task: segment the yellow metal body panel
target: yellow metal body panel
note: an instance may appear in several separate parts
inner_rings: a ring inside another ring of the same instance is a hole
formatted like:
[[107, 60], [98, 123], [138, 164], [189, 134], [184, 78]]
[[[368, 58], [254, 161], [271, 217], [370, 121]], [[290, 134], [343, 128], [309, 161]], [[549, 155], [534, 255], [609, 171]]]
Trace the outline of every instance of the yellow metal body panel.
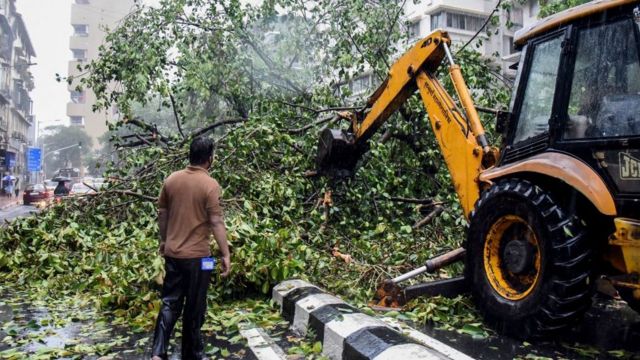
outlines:
[[[485, 131], [482, 125], [477, 111], [465, 82], [459, 65], [452, 65], [450, 68], [450, 76], [453, 82], [454, 87], [465, 111], [472, 131], [477, 140], [480, 137], [484, 137]], [[489, 149], [484, 149], [484, 151], [489, 151]]]
[[520, 30], [515, 33], [514, 43], [517, 45], [523, 45], [527, 40], [559, 27], [570, 22], [621, 6], [640, 2], [639, 0], [596, 0], [566, 10], [550, 16], [542, 20]]
[[374, 93], [368, 101], [367, 115], [361, 122], [353, 121], [352, 126], [357, 142], [367, 141], [375, 132], [416, 90], [415, 75], [419, 69], [429, 69], [433, 71], [439, 66], [445, 54], [442, 46], [443, 42], [449, 44], [450, 40], [446, 32], [436, 30], [425, 38], [419, 41], [409, 50], [405, 53], [391, 66], [387, 78]]
[[452, 99], [434, 76], [421, 70], [417, 77], [418, 88], [428, 114], [436, 138], [443, 156], [452, 178], [454, 187], [464, 211], [464, 215], [468, 218], [480, 194], [478, 176], [482, 170], [481, 159], [482, 152], [474, 137], [473, 133], [466, 128], [465, 120], [459, 112], [455, 111], [455, 105]]
[[614, 221], [616, 228], [616, 232], [610, 237], [609, 244], [619, 248], [622, 255], [624, 265], [624, 269], [619, 269], [627, 273], [636, 273], [640, 274], [640, 220], [625, 218], [616, 218]]
[[479, 145], [477, 139], [484, 136], [484, 130], [458, 65], [452, 65], [449, 70], [457, 93], [468, 117], [464, 116], [451, 97], [432, 74], [437, 69], [445, 55], [443, 44], [449, 44], [450, 40], [446, 32], [436, 30], [404, 54], [390, 69], [388, 77], [369, 99], [365, 117], [360, 121], [356, 116], [352, 116], [352, 130], [355, 136], [356, 145], [366, 142], [375, 132], [418, 88], [445, 161], [453, 180], [454, 187], [463, 208], [465, 217], [469, 216], [480, 194], [478, 179], [482, 166], [483, 151], [495, 150], [487, 146], [484, 150]]
[[549, 176], [563, 181], [583, 194], [603, 215], [615, 216], [617, 213], [614, 200], [609, 190], [604, 182], [596, 172], [583, 162], [575, 158], [565, 154], [553, 152], [547, 152], [507, 165], [486, 170], [479, 177], [479, 181], [490, 183], [492, 180], [513, 174], [529, 172], [536, 173]]

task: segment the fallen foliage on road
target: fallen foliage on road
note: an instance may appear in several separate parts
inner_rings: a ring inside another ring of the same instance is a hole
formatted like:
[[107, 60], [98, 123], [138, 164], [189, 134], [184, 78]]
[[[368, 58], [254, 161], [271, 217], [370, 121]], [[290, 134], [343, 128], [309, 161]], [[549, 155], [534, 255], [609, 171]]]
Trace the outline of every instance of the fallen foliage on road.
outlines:
[[[163, 181], [171, 172], [185, 167], [189, 140], [196, 136], [210, 136], [216, 141], [215, 159], [211, 173], [222, 185], [226, 221], [232, 254], [232, 273], [228, 279], [216, 279], [209, 294], [211, 302], [227, 302], [253, 294], [267, 294], [274, 284], [292, 277], [303, 277], [362, 306], [372, 298], [379, 281], [418, 266], [430, 257], [459, 246], [464, 238], [465, 222], [418, 96], [410, 99], [406, 105], [372, 141], [355, 177], [339, 183], [308, 176], [314, 165], [318, 131], [324, 126], [341, 126], [334, 114], [362, 106], [363, 100], [354, 95], [347, 83], [367, 67], [372, 70], [373, 83], [378, 83], [386, 76], [387, 62], [395, 56], [399, 44], [408, 44], [399, 18], [401, 4], [376, 5], [358, 2], [321, 2], [313, 11], [289, 1], [266, 2], [262, 7], [242, 6], [234, 1], [189, 2], [163, 2], [159, 8], [141, 8], [130, 15], [109, 37], [110, 45], [103, 48], [99, 60], [86, 65], [87, 78], [80, 80], [80, 86], [89, 86], [98, 94], [97, 110], [118, 105], [124, 117], [112, 125], [111, 158], [102, 165], [108, 178], [106, 186], [96, 193], [67, 200], [43, 211], [37, 216], [12, 223], [0, 233], [0, 279], [51, 297], [76, 295], [88, 300], [132, 328], [149, 329], [157, 312], [164, 265], [157, 251], [156, 199]], [[491, 79], [492, 63], [469, 49], [456, 54], [471, 87], [477, 90], [477, 102], [484, 106], [499, 107], [508, 101], [508, 87]], [[465, 329], [465, 324], [478, 322], [467, 299], [414, 301], [409, 317]], [[135, 111], [134, 103], [143, 108], [159, 97], [165, 109], [172, 109], [168, 122], [155, 122]], [[278, 29], [278, 47], [262, 36], [269, 30]], [[437, 274], [445, 278], [459, 273], [462, 267], [454, 266]], [[346, 20], [362, 24], [358, 31], [345, 33]], [[276, 2], [296, 16], [278, 18]], [[438, 216], [422, 223], [432, 206], [439, 206]], [[118, 81], [116, 91], [104, 85]], [[331, 190], [331, 202], [324, 196]]]

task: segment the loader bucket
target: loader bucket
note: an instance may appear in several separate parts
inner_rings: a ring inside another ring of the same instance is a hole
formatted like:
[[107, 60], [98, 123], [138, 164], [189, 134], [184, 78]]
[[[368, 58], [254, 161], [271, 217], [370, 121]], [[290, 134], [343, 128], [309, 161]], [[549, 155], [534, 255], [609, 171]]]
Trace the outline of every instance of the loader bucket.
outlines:
[[331, 129], [326, 129], [321, 132], [319, 142], [316, 160], [317, 172], [321, 175], [331, 177], [348, 177], [354, 174], [356, 165], [362, 153], [353, 143], [353, 136], [343, 130]]

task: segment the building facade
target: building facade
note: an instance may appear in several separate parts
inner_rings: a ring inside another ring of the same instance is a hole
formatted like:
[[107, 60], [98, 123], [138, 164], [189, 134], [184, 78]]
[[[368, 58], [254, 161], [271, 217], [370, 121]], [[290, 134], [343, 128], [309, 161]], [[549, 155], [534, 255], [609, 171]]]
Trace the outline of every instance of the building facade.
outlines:
[[[424, 38], [435, 29], [442, 29], [448, 32], [452, 40], [453, 46], [461, 46], [471, 40], [474, 36], [483, 26], [498, 4], [498, 0], [423, 0], [417, 3], [406, 1], [404, 8], [404, 17], [405, 29], [409, 38], [407, 48], [420, 39]], [[487, 28], [491, 29], [492, 36], [486, 36], [486, 29], [480, 32], [470, 46], [485, 56], [494, 58], [497, 64], [501, 67], [502, 75], [509, 77], [515, 76], [515, 71], [508, 68], [519, 60], [519, 53], [514, 50], [514, 32], [538, 20], [539, 6], [539, 0], [529, 0], [522, 4], [516, 2], [510, 10], [498, 9], [495, 15], [500, 17], [500, 26], [489, 24]], [[355, 95], [364, 95], [375, 85], [375, 81], [370, 74], [364, 74], [350, 82], [351, 91]]]
[[35, 142], [34, 119], [32, 102], [29, 92], [34, 89], [33, 77], [29, 69], [36, 54], [21, 14], [16, 11], [15, 0], [0, 0], [0, 179], [8, 173], [22, 180], [29, 181], [26, 154], [29, 146], [33, 146]]
[[[77, 66], [98, 58], [99, 48], [104, 43], [106, 35], [105, 29], [114, 29], [118, 24], [132, 9], [134, 5], [134, 0], [74, 0], [71, 9], [71, 24], [73, 31], [70, 41], [71, 60], [69, 61], [68, 76], [76, 76], [81, 73]], [[67, 114], [70, 125], [83, 127], [87, 133], [93, 140], [94, 149], [101, 147], [98, 138], [108, 131], [107, 122], [117, 117], [117, 109], [100, 112], [93, 112], [92, 108], [96, 100], [95, 94], [87, 88], [77, 92], [77, 83], [72, 83], [68, 88], [70, 98], [67, 107]]]
[[[405, 11], [409, 36], [416, 40], [425, 36], [434, 30], [439, 28], [447, 31], [451, 37], [454, 44], [460, 45], [466, 43], [479, 31], [498, 4], [498, 0], [424, 0], [417, 4], [408, 1], [405, 7]], [[510, 10], [499, 8], [496, 13], [500, 20], [500, 26], [488, 25], [493, 34], [489, 37], [482, 30], [477, 38], [481, 42], [475, 41], [480, 46], [475, 48], [484, 56], [496, 56], [501, 59], [505, 66], [503, 71], [518, 58], [514, 48], [514, 33], [524, 26], [536, 21], [539, 10], [539, 0], [530, 0], [522, 4], [515, 2]]]

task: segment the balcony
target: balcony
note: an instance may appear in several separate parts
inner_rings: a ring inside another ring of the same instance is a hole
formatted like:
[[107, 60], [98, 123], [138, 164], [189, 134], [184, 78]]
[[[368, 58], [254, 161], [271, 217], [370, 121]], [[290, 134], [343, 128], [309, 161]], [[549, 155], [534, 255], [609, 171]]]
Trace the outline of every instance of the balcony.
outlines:
[[31, 115], [32, 111], [32, 101], [29, 96], [28, 92], [24, 89], [18, 88], [12, 93], [12, 98], [14, 102], [14, 107], [25, 120]]
[[0, 130], [7, 132], [8, 130], [8, 121], [4, 120], [5, 119], [0, 119]]
[[13, 131], [11, 135], [11, 139], [14, 139], [20, 142], [25, 143], [28, 141], [27, 136], [21, 132]]

